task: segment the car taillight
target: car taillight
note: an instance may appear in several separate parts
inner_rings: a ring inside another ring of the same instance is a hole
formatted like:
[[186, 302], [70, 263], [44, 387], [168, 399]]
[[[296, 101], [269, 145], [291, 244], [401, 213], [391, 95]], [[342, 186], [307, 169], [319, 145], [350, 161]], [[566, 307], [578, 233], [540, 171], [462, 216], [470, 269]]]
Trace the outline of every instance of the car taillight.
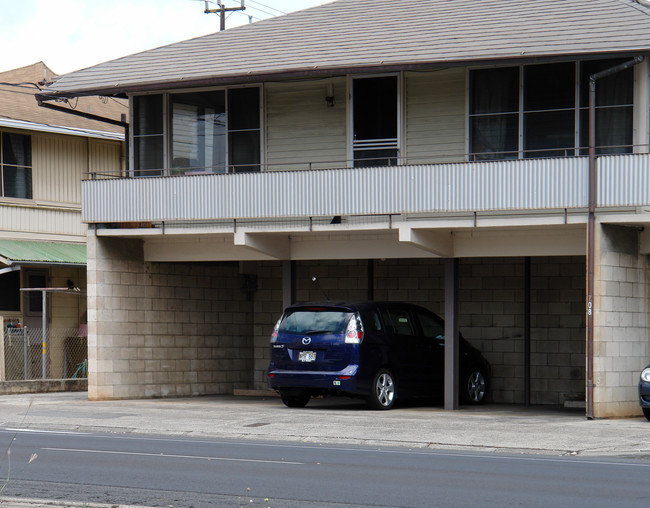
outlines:
[[275, 343], [277, 340], [278, 332], [280, 324], [282, 318], [280, 318], [276, 324], [272, 333], [270, 341], [271, 343]]
[[350, 320], [347, 327], [345, 338], [345, 343], [354, 344], [359, 344], [363, 341], [364, 332], [361, 324], [357, 317], [353, 316]]

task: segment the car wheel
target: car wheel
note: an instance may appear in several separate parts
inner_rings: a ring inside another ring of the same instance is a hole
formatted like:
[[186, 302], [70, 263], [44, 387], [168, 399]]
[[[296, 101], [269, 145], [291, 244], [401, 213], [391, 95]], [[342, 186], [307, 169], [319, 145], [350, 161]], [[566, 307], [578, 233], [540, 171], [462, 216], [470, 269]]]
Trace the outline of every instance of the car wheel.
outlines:
[[485, 374], [481, 368], [474, 368], [464, 377], [464, 381], [461, 385], [461, 391], [462, 401], [469, 404], [480, 404], [484, 402], [487, 391], [487, 382]]
[[310, 399], [310, 395], [305, 392], [280, 392], [280, 397], [282, 401], [287, 407], [294, 408], [302, 408], [306, 406]]
[[376, 374], [373, 381], [370, 395], [368, 398], [368, 406], [373, 409], [386, 410], [390, 409], [394, 406], [397, 394], [396, 389], [396, 384], [392, 373], [386, 369], [381, 369]]
[[646, 407], [642, 408], [643, 413], [646, 419], [650, 421], [650, 408], [644, 408]]

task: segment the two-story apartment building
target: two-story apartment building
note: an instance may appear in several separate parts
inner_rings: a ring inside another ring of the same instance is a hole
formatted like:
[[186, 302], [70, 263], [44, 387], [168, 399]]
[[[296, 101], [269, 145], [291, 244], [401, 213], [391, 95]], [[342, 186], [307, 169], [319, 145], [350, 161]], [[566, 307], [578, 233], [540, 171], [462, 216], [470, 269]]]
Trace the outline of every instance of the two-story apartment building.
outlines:
[[[492, 363], [491, 396], [495, 402], [546, 404], [584, 403], [589, 417], [640, 414], [636, 397], [637, 374], [649, 360], [650, 320], [650, 208], [649, 101], [650, 7], [645, 0], [487, 0], [479, 2], [464, 0], [341, 0], [288, 15], [136, 54], [63, 76], [41, 94], [43, 100], [99, 95], [130, 98], [129, 172], [110, 175], [103, 169], [82, 184], [82, 215], [88, 229], [89, 395], [90, 399], [190, 395], [265, 388], [269, 335], [284, 305], [296, 300], [341, 299], [405, 300], [421, 304], [446, 316], [449, 338], [457, 327]], [[455, 340], [447, 340], [446, 385], [455, 386]], [[447, 390], [445, 406], [455, 407], [453, 390]]]
[[[94, 97], [58, 103], [60, 107], [87, 115], [83, 117], [39, 107], [35, 100], [35, 94], [57, 76], [43, 63], [39, 63], [0, 73], [0, 381], [46, 376], [60, 378], [73, 373], [65, 361], [65, 340], [80, 329], [83, 336], [86, 322], [86, 226], [81, 220], [81, 180], [84, 173], [102, 170], [121, 171], [124, 157], [124, 128], [88, 118], [91, 114], [117, 121], [128, 111], [127, 101]], [[42, 292], [20, 291], [27, 288], [66, 288], [71, 285], [76, 291], [51, 293], [46, 296], [46, 329], [62, 331], [47, 338], [46, 354], [50, 356], [43, 369], [41, 342], [44, 310]], [[13, 330], [15, 337], [5, 337], [6, 325], [34, 331], [27, 339], [17, 330]], [[76, 357], [85, 358], [85, 352], [78, 351]]]

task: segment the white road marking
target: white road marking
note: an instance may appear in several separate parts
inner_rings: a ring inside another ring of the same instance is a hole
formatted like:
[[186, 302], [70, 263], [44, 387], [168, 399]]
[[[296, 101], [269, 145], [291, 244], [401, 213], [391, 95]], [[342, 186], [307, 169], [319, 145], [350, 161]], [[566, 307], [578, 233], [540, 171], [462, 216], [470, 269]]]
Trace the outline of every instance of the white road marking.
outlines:
[[88, 433], [77, 432], [73, 431], [64, 431], [48, 430], [28, 429], [8, 428], [4, 428], [3, 431], [21, 433], [26, 433], [49, 434], [53, 434], [76, 435], [92, 435]]
[[[290, 442], [282, 443], [233, 442], [220, 439], [214, 440], [188, 438], [190, 442], [195, 443], [236, 445], [246, 447], [303, 449], [345, 451], [360, 454], [377, 453], [381, 454], [433, 456], [456, 458], [469, 458], [483, 460], [541, 462], [552, 462], [576, 465], [598, 465], [632, 467], [649, 468], [650, 464], [645, 460], [641, 462], [624, 462], [616, 458], [577, 456], [550, 457], [548, 456], [536, 455], [532, 452], [528, 454], [514, 455], [504, 455], [487, 452], [483, 454], [460, 451], [456, 452], [444, 451], [431, 448], [416, 449], [408, 448], [404, 450], [369, 447], [352, 448], [344, 446], [294, 444]], [[103, 439], [120, 439], [125, 440], [185, 443], [189, 441], [172, 437], [130, 436], [116, 436], [76, 432], [38, 430], [32, 429], [15, 429], [5, 428], [6, 431], [21, 432], [64, 434], [91, 436]], [[297, 462], [278, 462], [284, 464], [305, 464]], [[213, 460], [236, 460], [223, 458]], [[635, 458], [632, 454], [630, 460]]]
[[156, 457], [171, 458], [181, 458], [185, 459], [210, 460], [257, 463], [292, 465], [305, 465], [301, 462], [281, 461], [271, 460], [251, 459], [203, 456], [179, 455], [159, 453], [129, 452], [119, 451], [97, 450], [81, 449], [59, 448], [42, 448], [42, 450], [53, 451], [73, 452], [78, 453], [103, 454]]

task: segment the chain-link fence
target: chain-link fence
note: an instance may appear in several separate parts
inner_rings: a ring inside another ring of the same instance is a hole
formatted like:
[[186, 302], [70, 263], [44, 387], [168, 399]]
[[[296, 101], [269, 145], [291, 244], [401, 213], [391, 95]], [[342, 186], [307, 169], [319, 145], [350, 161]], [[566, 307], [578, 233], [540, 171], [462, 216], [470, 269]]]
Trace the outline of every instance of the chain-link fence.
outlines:
[[79, 328], [59, 328], [47, 329], [44, 338], [42, 328], [5, 328], [0, 346], [0, 381], [46, 379], [87, 378], [88, 373], [87, 348], [87, 337], [79, 335]]

